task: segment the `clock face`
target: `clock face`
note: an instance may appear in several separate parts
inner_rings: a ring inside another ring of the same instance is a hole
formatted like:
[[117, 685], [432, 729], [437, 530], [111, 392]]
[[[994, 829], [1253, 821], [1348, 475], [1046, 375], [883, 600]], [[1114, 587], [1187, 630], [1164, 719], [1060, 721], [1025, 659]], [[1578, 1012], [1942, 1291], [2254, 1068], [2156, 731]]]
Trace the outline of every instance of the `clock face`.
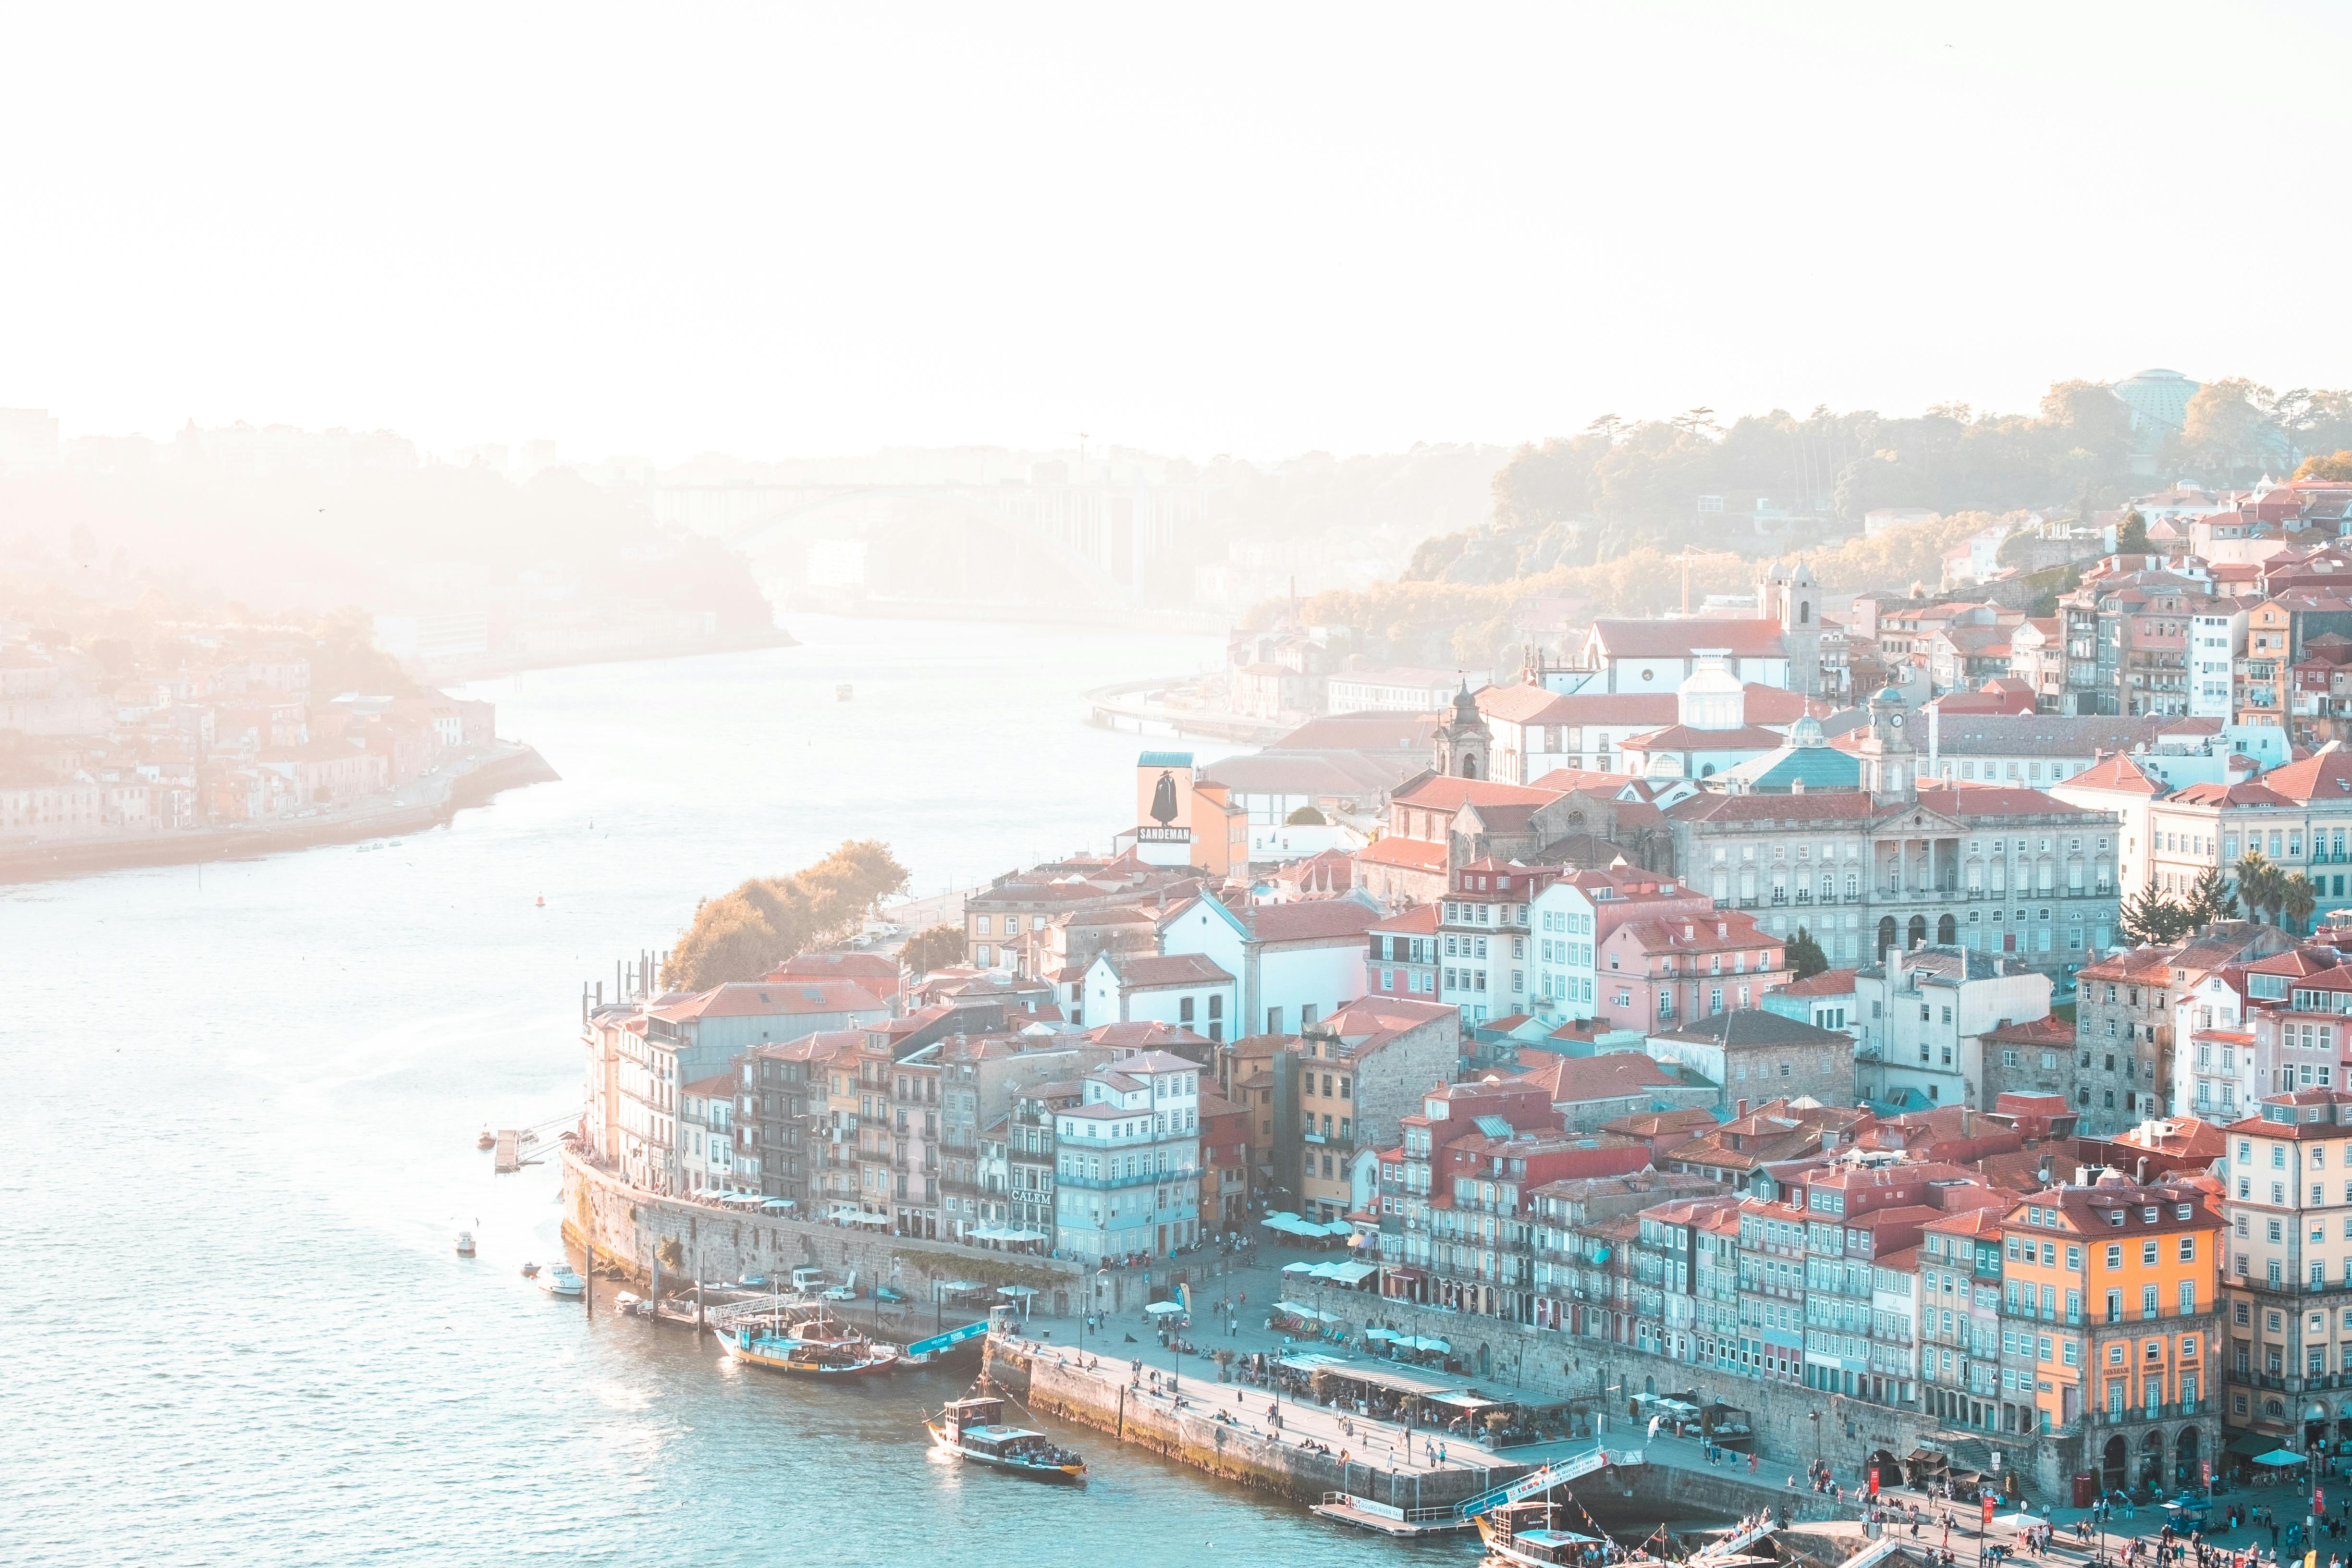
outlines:
[[1903, 714], [1896, 713], [1890, 717], [1890, 723], [1893, 728], [1899, 731], [1903, 727], [1905, 721]]

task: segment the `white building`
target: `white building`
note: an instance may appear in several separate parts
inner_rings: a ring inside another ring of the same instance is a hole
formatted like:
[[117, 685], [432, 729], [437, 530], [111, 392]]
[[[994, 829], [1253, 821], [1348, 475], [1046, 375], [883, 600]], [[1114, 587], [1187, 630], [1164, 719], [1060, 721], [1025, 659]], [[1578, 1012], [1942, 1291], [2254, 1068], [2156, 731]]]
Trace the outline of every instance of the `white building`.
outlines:
[[2189, 715], [2227, 721], [2232, 714], [2234, 660], [2244, 654], [2248, 610], [2241, 601], [2230, 598], [2213, 598], [2198, 602], [2190, 616], [2189, 652]]
[[[1213, 1040], [1226, 1039], [1231, 1021], [1237, 1016], [1235, 977], [1211, 959], [1199, 953], [1160, 954], [1107, 951], [1097, 953], [1087, 967], [1082, 984], [1083, 1008], [1071, 1023], [1090, 1027], [1114, 1023], [1156, 1022], [1190, 1028]], [[1250, 1031], [1236, 1027], [1231, 1033], [1237, 1037]]]
[[1483, 672], [1398, 668], [1344, 671], [1330, 674], [1326, 680], [1326, 711], [1334, 715], [1370, 710], [1428, 713], [1442, 711], [1464, 686], [1475, 693], [1489, 684], [1490, 678]]
[[733, 1073], [723, 1073], [686, 1085], [680, 1094], [678, 1160], [688, 1191], [759, 1191], [756, 1176], [739, 1173], [732, 1158], [733, 1098], [739, 1089]]
[[1257, 905], [1238, 912], [1206, 894], [1172, 909], [1159, 925], [1158, 947], [1165, 955], [1198, 955], [1234, 979], [1235, 1035], [1293, 1033], [1369, 993], [1370, 933], [1383, 917], [1374, 900], [1360, 894]]
[[1161, 1258], [1198, 1238], [1201, 1171], [1199, 1150], [1199, 1067], [1165, 1051], [1134, 1054], [1084, 1078], [1079, 1104], [1055, 1111], [1055, 1238], [1061, 1256], [1098, 1260], [1134, 1257]]
[[2004, 1025], [2040, 1019], [2049, 1015], [2050, 978], [2011, 959], [1956, 944], [1924, 946], [1909, 952], [1891, 951], [1886, 963], [1862, 967], [1854, 979], [1862, 1032], [1857, 1052], [1859, 1087], [1866, 1096], [1882, 1100], [1895, 1099], [1912, 1089], [1937, 1104], [1990, 1109], [1979, 1091], [1983, 1083], [1981, 1036]]
[[1529, 1006], [1538, 1014], [1580, 1018], [1596, 1017], [1596, 954], [1599, 943], [1627, 921], [1712, 912], [1715, 899], [1633, 867], [1615, 869], [1575, 872], [1547, 881], [1535, 895], [1528, 915], [1533, 973], [1529, 987]]

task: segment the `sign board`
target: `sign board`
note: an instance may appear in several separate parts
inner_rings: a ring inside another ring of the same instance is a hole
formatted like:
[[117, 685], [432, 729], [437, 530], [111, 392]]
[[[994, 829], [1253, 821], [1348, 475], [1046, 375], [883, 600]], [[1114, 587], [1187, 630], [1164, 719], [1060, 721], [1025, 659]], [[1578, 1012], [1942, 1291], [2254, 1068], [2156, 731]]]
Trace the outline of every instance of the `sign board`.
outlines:
[[1870, 1495], [1876, 1496], [1880, 1489], [1880, 1472], [1877, 1467], [1874, 1466], [1868, 1470], [1868, 1489]]
[[1193, 776], [1193, 754], [1188, 752], [1151, 752], [1139, 754], [1136, 777], [1137, 794], [1136, 822], [1139, 858], [1153, 865], [1186, 866], [1192, 863]]
[[1982, 1498], [1982, 1524], [1989, 1529], [1993, 1521], [1997, 1498], [1992, 1494], [1989, 1493]]

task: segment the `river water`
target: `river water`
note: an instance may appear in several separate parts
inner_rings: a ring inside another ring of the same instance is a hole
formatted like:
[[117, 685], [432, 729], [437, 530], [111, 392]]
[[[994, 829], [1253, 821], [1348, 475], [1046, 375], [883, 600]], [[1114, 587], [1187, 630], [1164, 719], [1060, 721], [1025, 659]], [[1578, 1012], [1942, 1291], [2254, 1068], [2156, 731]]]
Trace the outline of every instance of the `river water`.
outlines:
[[[577, 1105], [579, 987], [622, 953], [667, 944], [703, 894], [811, 861], [847, 836], [889, 840], [922, 892], [1091, 844], [1124, 823], [1137, 740], [1086, 727], [1078, 692], [1105, 680], [1193, 670], [1221, 655], [1214, 641], [988, 625], [796, 620], [801, 647], [536, 673], [473, 688], [499, 700], [501, 731], [533, 742], [562, 776], [387, 847], [331, 847], [242, 863], [136, 870], [0, 891], [0, 1562], [75, 1563], [923, 1563], [943, 1556], [1051, 1565], [1471, 1562], [1470, 1545], [1401, 1549], [1078, 1431], [1096, 1479], [1076, 1493], [929, 1461], [917, 1418], [946, 1393], [929, 1373], [861, 1389], [817, 1390], [726, 1369], [706, 1340], [551, 1302], [519, 1277], [520, 1262], [558, 1253], [554, 1172], [493, 1177], [475, 1131], [561, 1117]], [[479, 1258], [452, 1256], [457, 1226], [478, 1228]]]

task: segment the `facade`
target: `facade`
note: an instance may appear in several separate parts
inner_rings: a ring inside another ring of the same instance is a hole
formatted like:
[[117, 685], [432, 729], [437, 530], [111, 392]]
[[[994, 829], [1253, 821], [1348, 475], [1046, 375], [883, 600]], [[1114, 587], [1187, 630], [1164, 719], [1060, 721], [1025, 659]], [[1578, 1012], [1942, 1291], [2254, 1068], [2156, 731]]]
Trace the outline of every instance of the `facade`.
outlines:
[[2212, 1367], [2224, 1327], [2219, 1264], [2225, 1221], [2205, 1188], [2193, 1182], [2140, 1184], [2111, 1173], [2092, 1184], [2055, 1187], [2027, 1196], [2003, 1216], [2002, 1431], [2073, 1439], [2037, 1448], [2042, 1490], [2055, 1496], [2070, 1465], [2098, 1472], [2109, 1489], [2145, 1485], [2167, 1490], [2200, 1482], [2202, 1464], [2219, 1460], [2221, 1429]]
[[1167, 1257], [1173, 1248], [1198, 1240], [1201, 1172], [1199, 1119], [1200, 1069], [1196, 1064], [1161, 1051], [1132, 1055], [1082, 1079], [1079, 1103], [1056, 1111], [1055, 1229], [1056, 1248], [1065, 1256], [1089, 1261]]
[[1398, 1142], [1402, 1121], [1419, 1107], [1423, 1089], [1453, 1079], [1460, 1070], [1460, 1013], [1441, 1004], [1366, 997], [1304, 1028], [1288, 1063], [1301, 1132], [1296, 1166], [1286, 1169], [1277, 1155], [1275, 1194], [1292, 1201], [1282, 1205], [1335, 1219], [1354, 1206], [1348, 1166], [1359, 1148], [1382, 1149]]
[[1600, 948], [1626, 921], [1711, 914], [1717, 905], [1706, 893], [1634, 868], [1616, 867], [1602, 870], [1577, 871], [1549, 879], [1528, 910], [1533, 966], [1529, 1005], [1537, 1014], [1589, 1019], [1601, 1016]]
[[1734, 1009], [1700, 1019], [1676, 1029], [1654, 1029], [1644, 1042], [1645, 1054], [1718, 1086], [1717, 1108], [1730, 1110], [1770, 1098], [1809, 1097], [1825, 1106], [1853, 1106], [1855, 1095], [1854, 1041], [1845, 1032], [1819, 1027], [1762, 1009]]
[[1370, 930], [1367, 994], [1424, 1000], [1435, 1000], [1438, 986], [1439, 911], [1433, 904], [1411, 907], [1376, 923]]
[[2000, 1306], [2003, 1276], [2001, 1212], [1997, 1206], [1944, 1215], [1924, 1225], [1918, 1266], [1917, 1331], [1921, 1408], [1947, 1426], [1988, 1433], [2000, 1430]]
[[1713, 910], [1697, 915], [1625, 921], [1600, 944], [1595, 957], [1599, 998], [1592, 1016], [1617, 1027], [1664, 1031], [1684, 1023], [1759, 1005], [1765, 992], [1790, 979], [1781, 941], [1762, 931], [1753, 916], [1738, 910]]
[[1906, 952], [1891, 950], [1885, 963], [1863, 967], [1855, 977], [1855, 1003], [1862, 1031], [1857, 1049], [1862, 1092], [1869, 1099], [1892, 1102], [1913, 1091], [1934, 1104], [1991, 1110], [1998, 1091], [1989, 1091], [1983, 1060], [1986, 1036], [2003, 1027], [2047, 1017], [2052, 987], [2048, 976], [2013, 959], [1963, 947], [1929, 945]]
[[2314, 1089], [2263, 1097], [2252, 1115], [2228, 1127], [2225, 1173], [2228, 1260], [2222, 1283], [2227, 1304], [2227, 1425], [2278, 1447], [2332, 1458], [2352, 1442], [2352, 1413], [2343, 1408], [2344, 1373], [2352, 1372], [2352, 1090]]

